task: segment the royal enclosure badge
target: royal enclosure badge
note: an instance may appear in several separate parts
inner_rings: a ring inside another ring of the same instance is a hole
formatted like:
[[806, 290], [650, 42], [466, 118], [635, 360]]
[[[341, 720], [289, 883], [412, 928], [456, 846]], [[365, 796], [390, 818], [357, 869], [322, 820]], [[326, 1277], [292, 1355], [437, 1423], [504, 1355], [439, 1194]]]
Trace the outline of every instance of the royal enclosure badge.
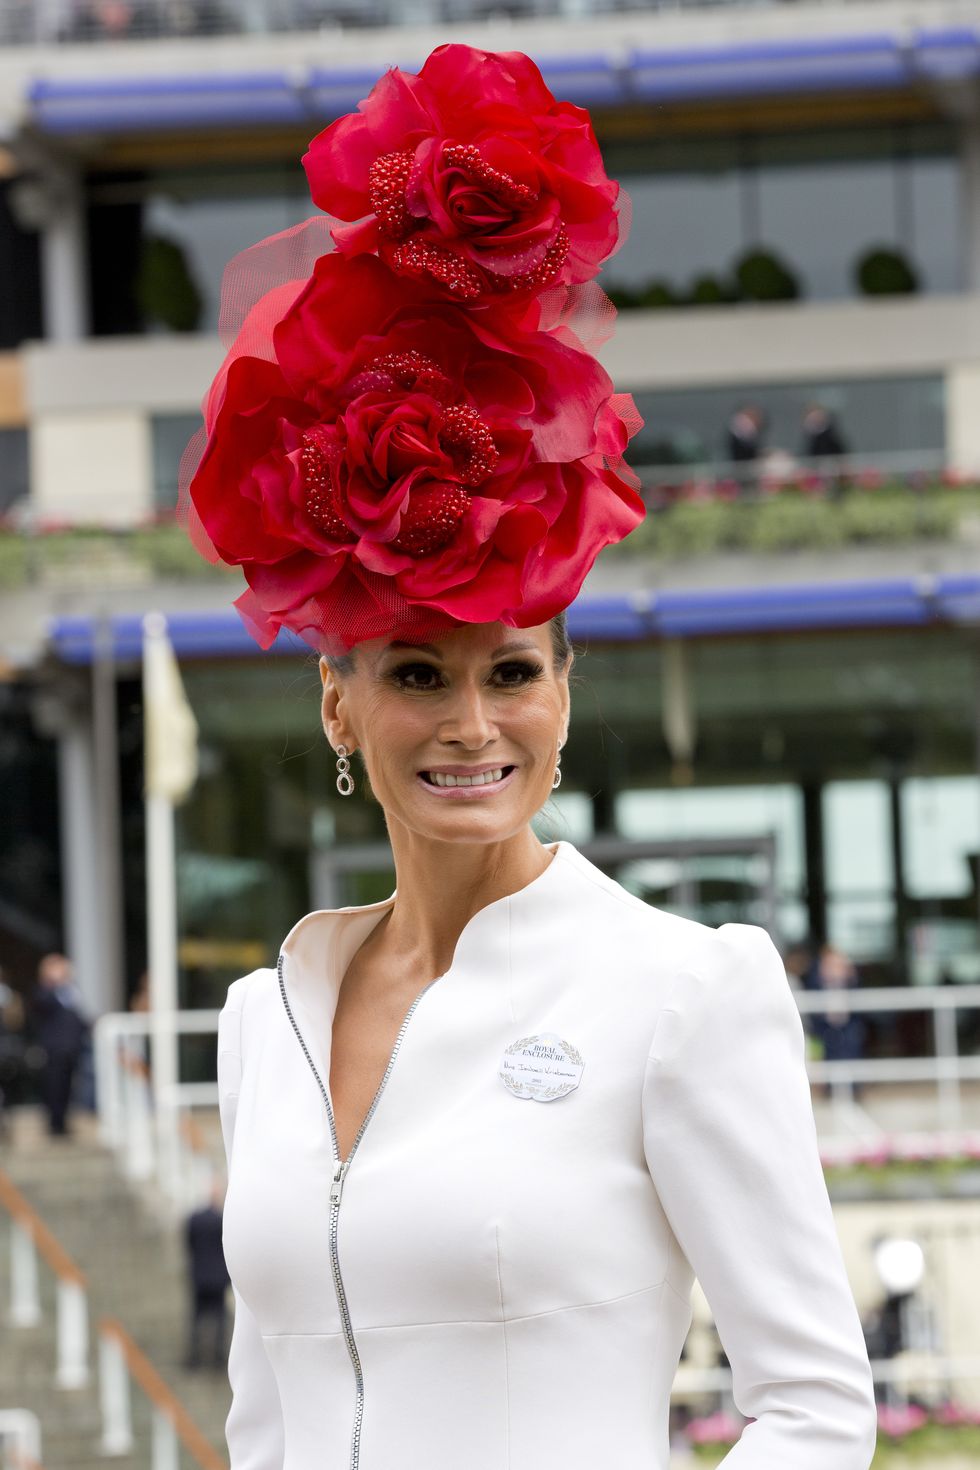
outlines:
[[579, 1051], [555, 1033], [542, 1033], [521, 1038], [510, 1044], [504, 1052], [498, 1074], [505, 1086], [516, 1098], [552, 1101], [565, 1096], [578, 1087], [584, 1067], [584, 1061]]

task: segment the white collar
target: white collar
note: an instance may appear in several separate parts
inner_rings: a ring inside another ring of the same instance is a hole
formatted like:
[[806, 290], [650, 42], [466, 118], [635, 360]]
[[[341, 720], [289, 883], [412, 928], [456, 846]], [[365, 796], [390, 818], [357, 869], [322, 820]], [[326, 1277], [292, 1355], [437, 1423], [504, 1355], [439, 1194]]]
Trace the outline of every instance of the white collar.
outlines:
[[[353, 956], [395, 900], [397, 889], [386, 899], [366, 905], [312, 911], [297, 922], [285, 937], [280, 951], [283, 985], [318, 1066], [326, 1065], [340, 984]], [[568, 864], [590, 867], [587, 859], [569, 842], [561, 840], [547, 845], [554, 854], [551, 863], [526, 886], [485, 905], [470, 918], [460, 934], [447, 975], [472, 968], [482, 973], [499, 973], [499, 965], [509, 962], [509, 926], [500, 922], [503, 915], [518, 908], [524, 915], [548, 908], [562, 888]], [[428, 977], [420, 977], [420, 990]]]

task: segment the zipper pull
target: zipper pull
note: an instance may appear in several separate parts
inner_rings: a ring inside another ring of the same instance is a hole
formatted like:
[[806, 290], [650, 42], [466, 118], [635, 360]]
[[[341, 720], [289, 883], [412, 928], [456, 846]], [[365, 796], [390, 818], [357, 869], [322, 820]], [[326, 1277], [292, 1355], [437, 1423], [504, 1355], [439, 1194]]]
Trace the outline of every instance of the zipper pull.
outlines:
[[330, 1203], [339, 1207], [344, 1182], [349, 1166], [349, 1160], [345, 1161], [337, 1160], [334, 1165], [330, 1194]]

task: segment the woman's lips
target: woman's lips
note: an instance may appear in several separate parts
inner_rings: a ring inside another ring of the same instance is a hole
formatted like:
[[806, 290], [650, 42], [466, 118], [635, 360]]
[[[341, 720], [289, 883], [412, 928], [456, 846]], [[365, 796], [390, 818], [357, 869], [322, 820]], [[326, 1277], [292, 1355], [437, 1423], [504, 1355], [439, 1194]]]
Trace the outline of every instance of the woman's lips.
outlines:
[[497, 769], [504, 769], [506, 773], [497, 781], [469, 785], [439, 786], [428, 780], [423, 772], [419, 772], [416, 779], [426, 792], [439, 798], [461, 800], [484, 799], [501, 791], [509, 785], [517, 774], [518, 767], [485, 766], [476, 769], [459, 767], [447, 774], [469, 774], [474, 775]]

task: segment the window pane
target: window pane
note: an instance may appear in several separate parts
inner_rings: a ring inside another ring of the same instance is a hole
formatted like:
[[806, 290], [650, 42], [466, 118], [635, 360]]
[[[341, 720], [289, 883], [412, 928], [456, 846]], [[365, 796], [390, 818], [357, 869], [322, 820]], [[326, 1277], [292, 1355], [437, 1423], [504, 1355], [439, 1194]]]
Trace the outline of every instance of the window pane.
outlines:
[[151, 420], [153, 465], [154, 505], [158, 513], [176, 509], [178, 493], [178, 472], [181, 457], [190, 439], [202, 426], [201, 414], [182, 415], [156, 415]]
[[632, 201], [633, 217], [629, 239], [609, 265], [603, 283], [637, 287], [654, 279], [666, 281], [674, 290], [685, 291], [699, 274], [724, 275], [740, 249], [739, 174], [732, 168], [724, 171], [622, 179]]
[[19, 500], [27, 496], [29, 491], [28, 440], [27, 430], [20, 428], [0, 429], [0, 515], [6, 512]]
[[915, 898], [957, 898], [972, 895], [976, 882], [976, 867], [980, 850], [980, 780], [974, 774], [950, 777], [912, 778], [904, 782], [902, 789], [903, 837], [905, 880], [908, 893]]
[[823, 796], [826, 878], [827, 892], [839, 895], [845, 892], [867, 894], [892, 890], [893, 876], [890, 843], [889, 790], [884, 782], [875, 780], [830, 782], [825, 788]]
[[897, 246], [895, 166], [892, 160], [762, 168], [758, 178], [758, 243], [776, 252], [800, 281], [802, 295], [817, 298], [844, 297], [855, 293], [853, 273], [855, 261], [862, 252], [875, 245]]
[[961, 252], [962, 230], [959, 186], [961, 167], [956, 156], [912, 158], [907, 165], [912, 237], [911, 252], [914, 262], [921, 272], [920, 288], [934, 292], [958, 292], [965, 286]]
[[798, 893], [803, 881], [803, 840], [801, 799], [798, 787], [787, 785], [640, 791], [624, 792], [616, 798], [616, 831], [627, 838], [666, 841], [699, 838], [744, 838], [776, 833], [776, 887], [783, 892]]

